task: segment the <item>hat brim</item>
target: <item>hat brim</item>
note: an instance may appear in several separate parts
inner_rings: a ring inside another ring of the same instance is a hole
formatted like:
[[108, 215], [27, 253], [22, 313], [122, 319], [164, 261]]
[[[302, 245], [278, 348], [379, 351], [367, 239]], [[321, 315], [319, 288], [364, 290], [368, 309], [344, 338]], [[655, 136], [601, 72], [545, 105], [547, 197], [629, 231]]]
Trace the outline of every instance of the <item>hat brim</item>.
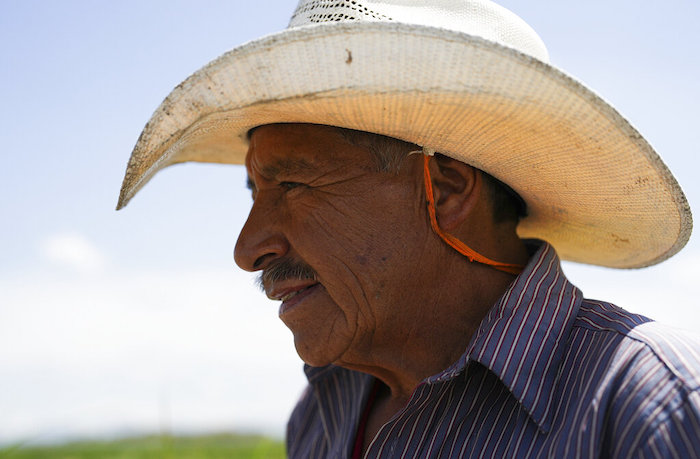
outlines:
[[171, 164], [190, 161], [243, 164], [247, 148], [247, 132], [253, 127], [270, 123], [293, 122], [324, 124], [384, 134], [434, 149], [485, 171], [511, 186], [527, 203], [529, 215], [520, 222], [517, 233], [524, 238], [538, 238], [551, 242], [563, 259], [618, 268], [633, 268], [653, 265], [673, 255], [687, 243], [693, 225], [690, 210], [680, 187], [654, 150], [616, 110], [579, 82], [552, 66], [517, 51], [471, 35], [430, 27], [390, 22], [325, 23], [291, 29], [242, 45], [200, 69], [172, 91], [145, 126], [129, 161], [117, 208], [122, 208], [157, 171]]

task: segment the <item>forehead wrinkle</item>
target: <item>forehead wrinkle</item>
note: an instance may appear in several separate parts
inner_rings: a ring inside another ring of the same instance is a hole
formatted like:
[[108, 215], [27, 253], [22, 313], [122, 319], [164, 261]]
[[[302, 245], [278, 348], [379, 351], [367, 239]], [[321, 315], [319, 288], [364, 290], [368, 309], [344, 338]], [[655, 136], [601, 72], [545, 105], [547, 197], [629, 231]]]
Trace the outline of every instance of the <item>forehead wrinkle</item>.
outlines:
[[[352, 173], [339, 174], [338, 172], [342, 167], [337, 167], [332, 170], [321, 173], [314, 177], [309, 183], [311, 185], [318, 184], [319, 182], [326, 185], [331, 183], [336, 185], [354, 181], [367, 173], [363, 170], [359, 170]], [[327, 180], [326, 178], [331, 178]]]
[[266, 178], [272, 178], [277, 177], [281, 172], [289, 173], [293, 173], [308, 170], [314, 167], [312, 163], [303, 158], [295, 158], [283, 157], [270, 164], [266, 165], [261, 168], [261, 174]]

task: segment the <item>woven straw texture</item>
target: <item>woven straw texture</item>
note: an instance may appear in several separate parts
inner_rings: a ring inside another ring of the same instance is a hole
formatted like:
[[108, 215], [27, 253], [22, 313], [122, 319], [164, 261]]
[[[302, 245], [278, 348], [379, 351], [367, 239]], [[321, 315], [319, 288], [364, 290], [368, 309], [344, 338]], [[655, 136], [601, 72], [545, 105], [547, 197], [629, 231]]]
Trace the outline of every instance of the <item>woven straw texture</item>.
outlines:
[[281, 122], [302, 122], [332, 125], [384, 134], [428, 147], [478, 167], [510, 185], [527, 202], [529, 214], [518, 227], [519, 236], [541, 238], [553, 244], [563, 259], [612, 267], [631, 268], [656, 264], [680, 250], [689, 239], [692, 223], [689, 207], [678, 184], [653, 149], [611, 106], [575, 80], [545, 62], [546, 51], [539, 50], [537, 40], [521, 45], [495, 43], [494, 39], [431, 26], [373, 19], [369, 21], [328, 22], [295, 27], [236, 48], [209, 64], [178, 86], [155, 112], [138, 141], [128, 165], [118, 207], [122, 208], [157, 171], [176, 162], [197, 161], [242, 164], [247, 150], [246, 134], [253, 126]]

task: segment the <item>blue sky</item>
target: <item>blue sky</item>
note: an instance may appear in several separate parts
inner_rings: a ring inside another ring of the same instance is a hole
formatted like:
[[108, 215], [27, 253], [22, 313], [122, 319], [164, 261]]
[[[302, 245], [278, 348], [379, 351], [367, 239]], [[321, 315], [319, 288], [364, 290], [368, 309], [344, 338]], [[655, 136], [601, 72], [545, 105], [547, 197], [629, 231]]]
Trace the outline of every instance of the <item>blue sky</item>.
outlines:
[[[238, 44], [285, 28], [295, 1], [222, 2], [218, 1], [81, 1], [48, 2], [4, 0], [0, 2], [0, 137], [3, 163], [0, 178], [0, 442], [24, 439], [39, 441], [63, 436], [158, 430], [251, 429], [282, 435], [285, 419], [304, 383], [290, 335], [276, 317], [277, 307], [256, 290], [249, 275], [238, 270], [231, 259], [233, 246], [250, 204], [241, 166], [179, 165], [159, 173], [122, 212], [114, 211], [125, 164], [144, 123], [172, 88], [202, 65]], [[547, 44], [552, 62], [588, 85], [610, 102], [644, 134], [675, 174], [693, 207], [700, 202], [698, 147], [700, 140], [698, 105], [700, 101], [700, 4], [695, 1], [509, 1], [500, 2], [530, 23]], [[666, 263], [644, 270], [620, 271], [565, 263], [565, 270], [587, 296], [614, 301], [624, 307], [685, 328], [700, 330], [700, 316], [693, 293], [700, 280], [700, 244], [693, 235], [686, 249]]]

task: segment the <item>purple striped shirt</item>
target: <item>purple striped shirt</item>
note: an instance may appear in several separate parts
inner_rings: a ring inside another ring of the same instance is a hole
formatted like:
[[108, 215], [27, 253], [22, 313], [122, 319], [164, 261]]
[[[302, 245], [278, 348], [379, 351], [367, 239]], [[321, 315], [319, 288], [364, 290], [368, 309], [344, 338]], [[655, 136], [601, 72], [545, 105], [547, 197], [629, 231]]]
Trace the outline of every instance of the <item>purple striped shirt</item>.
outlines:
[[[578, 289], [566, 280], [554, 249], [543, 243], [526, 268], [482, 322], [462, 357], [452, 366], [420, 383], [407, 405], [379, 430], [365, 457], [415, 458], [628, 457], [700, 457], [700, 341], [604, 302], [584, 299]], [[291, 458], [350, 457], [359, 420], [374, 380], [373, 376], [333, 366], [318, 368], [305, 367], [309, 384], [293, 413], [288, 426], [288, 453]]]

